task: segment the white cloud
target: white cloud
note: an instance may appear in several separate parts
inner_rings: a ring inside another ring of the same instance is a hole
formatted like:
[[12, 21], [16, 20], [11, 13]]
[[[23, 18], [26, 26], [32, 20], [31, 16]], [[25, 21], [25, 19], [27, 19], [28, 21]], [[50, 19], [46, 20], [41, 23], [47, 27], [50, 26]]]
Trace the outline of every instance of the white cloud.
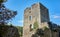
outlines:
[[54, 15], [53, 18], [60, 18], [60, 16]]
[[23, 23], [23, 20], [18, 20], [19, 23]]
[[17, 22], [18, 26], [23, 26], [23, 20], [18, 20], [18, 24]]

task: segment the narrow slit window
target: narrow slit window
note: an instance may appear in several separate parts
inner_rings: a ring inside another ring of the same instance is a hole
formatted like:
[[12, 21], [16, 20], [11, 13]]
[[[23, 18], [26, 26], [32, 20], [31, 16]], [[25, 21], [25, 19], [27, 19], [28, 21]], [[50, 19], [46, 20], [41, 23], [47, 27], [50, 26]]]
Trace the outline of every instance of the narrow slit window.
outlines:
[[29, 16], [29, 20], [32, 20], [32, 16]]

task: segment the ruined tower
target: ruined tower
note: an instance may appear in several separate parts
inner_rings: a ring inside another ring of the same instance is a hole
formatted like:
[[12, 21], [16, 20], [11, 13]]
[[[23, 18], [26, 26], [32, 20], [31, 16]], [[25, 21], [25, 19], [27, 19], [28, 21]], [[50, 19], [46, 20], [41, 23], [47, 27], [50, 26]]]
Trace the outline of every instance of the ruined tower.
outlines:
[[[51, 20], [49, 19], [49, 12], [48, 12], [48, 9], [43, 5], [41, 3], [35, 3], [35, 4], [33, 4], [31, 7], [28, 7], [24, 10], [24, 26], [23, 26], [23, 37], [31, 37], [32, 34], [34, 34], [36, 28], [37, 29], [37, 28], [44, 28], [45, 26], [48, 27], [48, 25], [47, 22], [49, 22]], [[36, 26], [34, 24], [36, 24]], [[37, 27], [36, 27], [37, 26]]]

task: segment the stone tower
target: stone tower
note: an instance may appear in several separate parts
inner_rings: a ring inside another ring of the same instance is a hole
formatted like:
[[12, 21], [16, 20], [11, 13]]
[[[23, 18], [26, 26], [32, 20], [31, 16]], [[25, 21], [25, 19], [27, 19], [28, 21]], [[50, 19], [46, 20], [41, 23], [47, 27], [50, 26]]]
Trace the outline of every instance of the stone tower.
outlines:
[[36, 3], [34, 4], [30, 7], [27, 7], [24, 11], [24, 20], [23, 33], [23, 37], [31, 37], [32, 33], [33, 35], [35, 31], [34, 26], [34, 22], [36, 22], [36, 20], [38, 24], [38, 28], [44, 28], [45, 26], [48, 27], [47, 21], [48, 23], [50, 21], [49, 17], [49, 13], [47, 8], [40, 3]]

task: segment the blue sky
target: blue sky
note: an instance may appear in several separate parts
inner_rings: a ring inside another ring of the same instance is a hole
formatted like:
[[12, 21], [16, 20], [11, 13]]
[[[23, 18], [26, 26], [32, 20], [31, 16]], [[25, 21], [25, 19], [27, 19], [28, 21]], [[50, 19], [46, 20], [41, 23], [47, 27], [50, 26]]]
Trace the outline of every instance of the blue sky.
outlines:
[[50, 21], [54, 22], [52, 23], [60, 24], [60, 0], [8, 0], [5, 4], [6, 8], [7, 8], [11, 10], [17, 11], [17, 14], [15, 18], [12, 18], [14, 19], [10, 21], [12, 22], [9, 22], [16, 26], [23, 26], [23, 22], [24, 16], [23, 17], [24, 13], [24, 9], [27, 7], [31, 7], [32, 4], [39, 2], [41, 3], [49, 9]]

